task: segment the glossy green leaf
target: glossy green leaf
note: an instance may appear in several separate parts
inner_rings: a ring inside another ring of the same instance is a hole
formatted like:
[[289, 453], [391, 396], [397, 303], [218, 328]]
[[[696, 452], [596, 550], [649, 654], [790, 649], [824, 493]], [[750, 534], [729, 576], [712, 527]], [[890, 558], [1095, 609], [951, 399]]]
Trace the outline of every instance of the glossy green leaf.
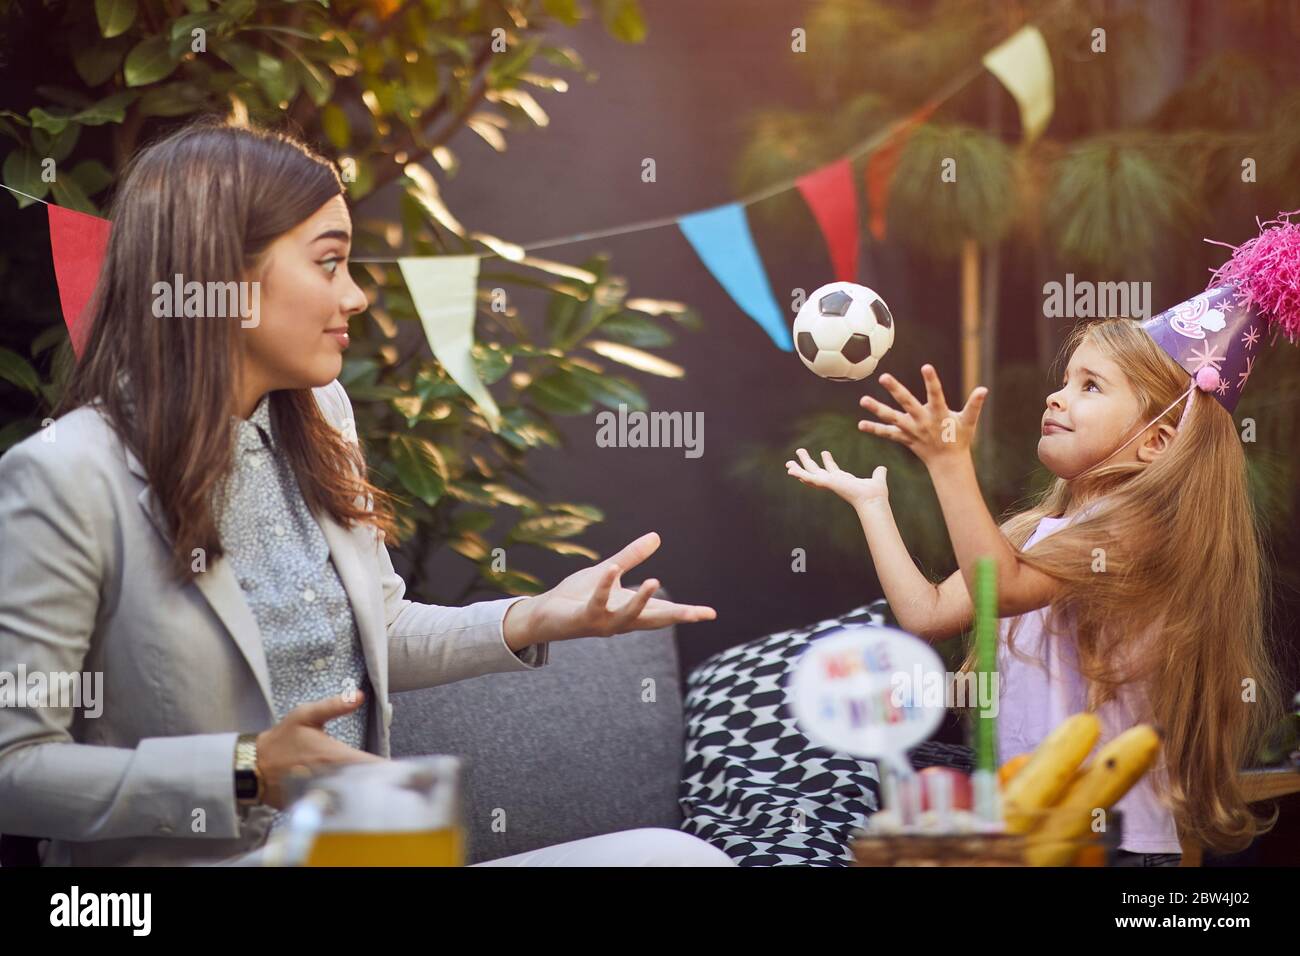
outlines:
[[176, 82], [147, 90], [140, 99], [138, 107], [142, 115], [167, 117], [187, 115], [203, 109], [207, 106], [207, 100], [202, 90], [189, 82]]
[[581, 20], [581, 11], [576, 0], [543, 0], [543, 8], [547, 14], [555, 18], [567, 26], [574, 26]]
[[254, 12], [257, 8], [257, 4], [256, 0], [226, 0], [221, 6], [222, 11], [235, 20], [244, 20]]
[[[39, 157], [27, 147], [19, 147], [10, 151], [7, 155], [0, 173], [3, 177], [5, 184], [37, 199], [42, 199], [48, 194], [49, 184], [41, 178], [41, 167]], [[33, 200], [22, 196], [16, 196], [20, 209], [30, 205]]]
[[584, 304], [581, 300], [565, 295], [555, 295], [548, 302], [545, 323], [546, 332], [552, 344], [558, 344], [565, 339], [578, 319]]
[[90, 87], [98, 86], [110, 79], [121, 64], [126, 52], [132, 44], [129, 37], [117, 37], [113, 39], [77, 44], [73, 51], [73, 64], [79, 76]]
[[302, 88], [316, 107], [324, 107], [328, 105], [334, 91], [334, 83], [332, 75], [329, 71], [301, 56], [297, 56], [295, 65]]
[[51, 190], [54, 200], [61, 206], [83, 212], [92, 215], [99, 215], [99, 209], [89, 198], [77, 180], [68, 173], [59, 172], [51, 185]]
[[491, 495], [494, 501], [512, 507], [535, 511], [539, 506], [535, 500], [524, 494], [504, 484], [497, 482], [486, 482], [481, 486], [484, 493]]
[[67, 126], [72, 114], [65, 110], [52, 113], [40, 107], [34, 107], [29, 112], [29, 117], [34, 130], [42, 130], [51, 135], [57, 135], [63, 132]]
[[81, 128], [78, 124], [69, 122], [59, 134], [52, 136], [39, 127], [33, 127], [31, 139], [34, 149], [40, 157], [53, 159], [57, 162], [62, 162], [71, 152], [78, 140]]
[[480, 343], [476, 343], [471, 350], [471, 360], [477, 373], [484, 385], [490, 385], [496, 383], [509, 371], [512, 358], [499, 347]]
[[126, 108], [140, 96], [139, 91], [129, 90], [115, 93], [83, 109], [71, 118], [84, 126], [94, 126], [123, 122]]
[[171, 52], [169, 40], [165, 37], [157, 36], [143, 40], [128, 52], [124, 65], [124, 76], [127, 87], [138, 87], [159, 81], [174, 71], [180, 59]]
[[466, 533], [450, 539], [447, 544], [455, 552], [477, 563], [485, 560], [490, 555], [490, 550], [486, 540], [476, 533]]
[[451, 521], [451, 529], [458, 533], [472, 532], [479, 533], [486, 531], [494, 523], [494, 517], [490, 512], [465, 510], [459, 513]]
[[566, 513], [586, 518], [589, 522], [596, 522], [603, 521], [605, 516], [602, 510], [594, 506], [571, 503], [552, 503], [549, 507], [553, 511]]
[[61, 324], [50, 325], [33, 339], [30, 350], [32, 357], [37, 357], [50, 348], [58, 345], [69, 338], [65, 325]]
[[646, 25], [637, 0], [600, 0], [603, 21], [610, 34], [621, 42], [632, 43], [642, 43], [646, 36]]
[[571, 537], [581, 533], [588, 528], [591, 522], [580, 516], [564, 514], [549, 514], [524, 519], [515, 526], [510, 533], [511, 539], [523, 541], [536, 541], [550, 539]]
[[38, 372], [25, 358], [8, 349], [0, 348], [0, 378], [34, 395], [39, 395], [41, 381]]
[[389, 442], [389, 452], [399, 480], [407, 491], [427, 504], [434, 505], [446, 490], [444, 477], [447, 472], [446, 465], [436, 447], [429, 440], [408, 434], [391, 436]]
[[441, 91], [441, 80], [436, 62], [431, 56], [421, 55], [415, 63], [404, 62], [401, 67], [404, 81], [414, 105], [421, 110], [425, 110], [434, 103]]
[[482, 572], [486, 579], [510, 595], [525, 594], [531, 595], [541, 593], [546, 590], [546, 585], [533, 575], [518, 571], [494, 572], [486, 567]]
[[495, 497], [489, 493], [484, 491], [481, 484], [470, 481], [447, 481], [446, 494], [458, 500], [488, 507], [496, 507], [500, 504]]
[[592, 410], [593, 404], [586, 389], [575, 377], [566, 371], [557, 369], [550, 372], [533, 382], [526, 392], [541, 409], [552, 414], [565, 415], [586, 414]]
[[116, 37], [130, 28], [135, 20], [137, 9], [137, 0], [95, 0], [96, 15], [102, 36], [106, 38]]
[[671, 332], [645, 316], [629, 311], [623, 311], [605, 319], [599, 326], [599, 334], [603, 337], [626, 344], [644, 348], [655, 348], [669, 345], [674, 340]]
[[583, 557], [589, 560], [594, 561], [599, 559], [599, 554], [595, 550], [572, 542], [560, 540], [531, 540], [526, 543], [566, 556], [574, 556]]
[[588, 396], [609, 408], [616, 409], [621, 405], [625, 405], [634, 410], [647, 410], [648, 404], [642, 392], [634, 385], [625, 379], [602, 373], [597, 373], [580, 366], [570, 366], [567, 370], [582, 384]]
[[89, 159], [79, 162], [70, 170], [69, 174], [76, 182], [86, 196], [93, 196], [108, 187], [114, 180], [113, 174], [100, 160]]
[[321, 110], [321, 122], [323, 130], [330, 141], [337, 149], [344, 150], [348, 148], [351, 138], [349, 122], [342, 108], [334, 103], [327, 103]]

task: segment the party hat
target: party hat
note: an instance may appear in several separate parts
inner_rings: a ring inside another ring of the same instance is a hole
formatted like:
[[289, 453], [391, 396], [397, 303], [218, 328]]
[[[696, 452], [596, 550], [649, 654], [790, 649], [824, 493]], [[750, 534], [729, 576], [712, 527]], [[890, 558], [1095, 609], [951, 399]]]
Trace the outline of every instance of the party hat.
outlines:
[[1158, 345], [1189, 373], [1199, 388], [1211, 394], [1229, 413], [1233, 412], [1268, 336], [1270, 347], [1281, 332], [1293, 343], [1300, 328], [1300, 224], [1289, 222], [1289, 212], [1279, 219], [1262, 225], [1260, 235], [1233, 249], [1233, 256], [1215, 272], [1206, 290], [1144, 322], [1143, 327]]

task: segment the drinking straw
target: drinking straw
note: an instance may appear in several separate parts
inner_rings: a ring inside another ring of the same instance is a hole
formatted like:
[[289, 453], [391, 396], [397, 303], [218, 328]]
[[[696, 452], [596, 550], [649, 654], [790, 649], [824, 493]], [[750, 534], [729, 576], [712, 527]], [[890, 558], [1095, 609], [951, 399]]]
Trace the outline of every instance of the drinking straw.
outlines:
[[[996, 669], [997, 605], [996, 563], [991, 557], [981, 557], [976, 562], [974, 617], [977, 670], [976, 690], [995, 687], [990, 677]], [[996, 717], [985, 713], [993, 709], [990, 701], [977, 700], [974, 733], [975, 738], [976, 764], [973, 780], [976, 813], [983, 821], [996, 822], [1002, 817], [996, 781], [997, 759], [996, 746]]]
[[[977, 666], [977, 688], [993, 686], [990, 675], [996, 670], [997, 604], [996, 564], [991, 557], [981, 557], [976, 562], [974, 620]], [[980, 701], [981, 705], [976, 715], [975, 734], [976, 769], [997, 772], [996, 740], [996, 716], [985, 716], [992, 702]]]

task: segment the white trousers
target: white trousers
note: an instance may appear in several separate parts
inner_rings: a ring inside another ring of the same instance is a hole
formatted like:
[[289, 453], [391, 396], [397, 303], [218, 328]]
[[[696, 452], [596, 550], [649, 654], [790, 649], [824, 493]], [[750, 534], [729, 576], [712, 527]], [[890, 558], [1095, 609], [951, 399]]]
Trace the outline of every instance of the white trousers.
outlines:
[[[700, 838], [680, 831], [667, 828], [640, 828], [600, 835], [545, 847], [524, 853], [479, 863], [473, 866], [536, 867], [724, 867], [737, 866], [728, 855]], [[240, 856], [205, 865], [228, 866], [264, 866], [265, 845]]]
[[640, 828], [606, 834], [540, 848], [532, 851], [479, 863], [473, 866], [530, 867], [719, 867], [736, 866], [735, 862], [724, 852], [696, 836], [668, 828]]

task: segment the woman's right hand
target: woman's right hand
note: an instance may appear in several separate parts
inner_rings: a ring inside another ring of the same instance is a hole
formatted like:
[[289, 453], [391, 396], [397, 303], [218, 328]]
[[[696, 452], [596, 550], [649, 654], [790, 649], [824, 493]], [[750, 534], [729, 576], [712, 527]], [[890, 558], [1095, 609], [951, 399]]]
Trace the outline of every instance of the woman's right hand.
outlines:
[[803, 466], [792, 460], [786, 462], [787, 472], [805, 484], [830, 490], [858, 509], [867, 505], [888, 506], [888, 495], [885, 466], [877, 466], [870, 477], [864, 478], [839, 469], [829, 451], [822, 451], [823, 467], [815, 463], [804, 448], [798, 448], [797, 454]]
[[342, 694], [306, 703], [293, 709], [275, 726], [257, 735], [257, 767], [264, 780], [263, 802], [279, 810], [285, 810], [287, 797], [284, 786], [287, 777], [302, 767], [314, 772], [336, 765], [363, 762], [383, 762], [383, 758], [348, 746], [325, 732], [324, 725], [331, 720], [352, 713], [364, 702], [364, 692], [359, 690], [354, 693]]

